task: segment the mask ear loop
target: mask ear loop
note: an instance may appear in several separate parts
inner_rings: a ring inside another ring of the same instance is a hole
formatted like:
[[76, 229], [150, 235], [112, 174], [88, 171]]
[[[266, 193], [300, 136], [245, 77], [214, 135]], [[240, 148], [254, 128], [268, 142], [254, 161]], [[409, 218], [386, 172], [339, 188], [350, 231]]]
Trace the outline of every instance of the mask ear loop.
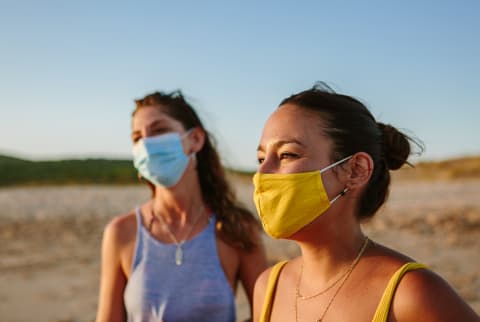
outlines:
[[[191, 128], [181, 135], [181, 140], [182, 140], [190, 134], [195, 128], [196, 127], [193, 127]], [[196, 152], [193, 152], [188, 155], [188, 158], [192, 159], [195, 163], [196, 161]]]
[[330, 204], [332, 204], [336, 201], [341, 197], [345, 195], [349, 190], [350, 189], [346, 188], [335, 197], [330, 201]]
[[320, 171], [320, 173], [322, 173], [342, 163], [348, 160], [354, 156], [352, 155], [349, 156], [338, 161], [318, 171]]
[[180, 136], [182, 140], [190, 134], [195, 128], [196, 127], [193, 127], [191, 128], [185, 132]]
[[[348, 160], [354, 156], [352, 155], [349, 156], [344, 158], [322, 169], [318, 172], [322, 173], [344, 162]], [[345, 195], [349, 190], [347, 187], [346, 188], [342, 190], [339, 194], [330, 201], [330, 204], [332, 204], [336, 201], [341, 197]]]

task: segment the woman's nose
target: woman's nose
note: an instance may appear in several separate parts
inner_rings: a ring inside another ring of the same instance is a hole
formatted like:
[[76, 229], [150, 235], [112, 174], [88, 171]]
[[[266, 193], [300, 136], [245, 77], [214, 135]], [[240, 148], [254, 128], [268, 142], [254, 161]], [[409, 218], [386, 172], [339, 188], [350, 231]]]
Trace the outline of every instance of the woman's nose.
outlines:
[[276, 171], [276, 164], [274, 159], [272, 158], [265, 157], [262, 163], [260, 163], [258, 168], [257, 172], [262, 173], [275, 173]]
[[148, 137], [153, 136], [153, 132], [150, 128], [146, 127], [141, 130], [141, 133], [143, 137]]

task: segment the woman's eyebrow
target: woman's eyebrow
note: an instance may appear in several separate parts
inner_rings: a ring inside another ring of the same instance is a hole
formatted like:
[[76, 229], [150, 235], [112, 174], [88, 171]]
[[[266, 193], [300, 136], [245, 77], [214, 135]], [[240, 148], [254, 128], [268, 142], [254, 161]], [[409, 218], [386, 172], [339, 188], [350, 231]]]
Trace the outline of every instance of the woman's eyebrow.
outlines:
[[147, 125], [147, 128], [151, 128], [159, 125], [163, 125], [165, 124], [165, 120], [159, 119], [160, 120], [156, 120], [151, 123]]
[[[147, 128], [151, 129], [152, 127], [159, 126], [167, 125], [168, 127], [168, 124], [165, 124], [165, 121], [161, 119], [160, 120], [156, 120], [146, 126]], [[133, 130], [132, 133], [132, 135], [136, 133], [140, 132], [140, 130]]]
[[[289, 139], [287, 140], [280, 140], [275, 142], [271, 144], [272, 146], [278, 148], [284, 145], [289, 144], [295, 144], [305, 147], [305, 145], [301, 142], [295, 139]], [[262, 152], [266, 151], [262, 145], [260, 145], [257, 147], [257, 151]]]

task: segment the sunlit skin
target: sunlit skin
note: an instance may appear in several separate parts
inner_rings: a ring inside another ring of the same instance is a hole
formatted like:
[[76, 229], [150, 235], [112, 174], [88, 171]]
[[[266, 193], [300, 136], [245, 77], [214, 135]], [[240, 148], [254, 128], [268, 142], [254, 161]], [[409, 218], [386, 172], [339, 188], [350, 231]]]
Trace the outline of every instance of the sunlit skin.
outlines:
[[[127, 282], [130, 276], [136, 237], [137, 225], [134, 210], [124, 215], [114, 218], [105, 229], [102, 248], [102, 267], [99, 306], [97, 316], [97, 322], [104, 321], [125, 321], [123, 294]], [[162, 217], [169, 226], [170, 230], [178, 240], [183, 240], [190, 231], [188, 240], [193, 238], [207, 226], [210, 214], [208, 206], [203, 203], [200, 184], [196, 169], [196, 159], [191, 156], [187, 168], [177, 184], [171, 187], [155, 186], [155, 197], [141, 205], [142, 220], [146, 227], [151, 222], [152, 212]], [[238, 282], [241, 282], [246, 292], [248, 300], [252, 303], [254, 283], [258, 275], [266, 268], [266, 260], [264, 251], [262, 247], [258, 230], [252, 229], [252, 236], [260, 246], [250, 252], [242, 251], [231, 246], [217, 236], [217, 246], [219, 258], [226, 277], [233, 291], [236, 291]], [[185, 154], [190, 156], [201, 150], [205, 141], [205, 133], [201, 128], [185, 129], [180, 122], [163, 113], [156, 106], [139, 108], [133, 117], [131, 137], [133, 145], [143, 138], [174, 132], [184, 135], [182, 142]], [[173, 243], [171, 237], [163, 228], [158, 220], [154, 220], [149, 230], [150, 234], [156, 239], [164, 243]]]
[[[294, 306], [296, 288], [302, 262], [304, 268], [299, 288], [302, 295], [307, 296], [326, 288], [348, 268], [358, 253], [365, 239], [357, 215], [357, 201], [372, 175], [373, 161], [367, 153], [357, 152], [348, 161], [321, 174], [328, 197], [332, 199], [347, 187], [349, 191], [337, 200], [327, 211], [289, 238], [300, 246], [301, 256], [289, 261], [282, 271], [277, 285], [270, 322], [295, 321]], [[257, 153], [259, 163], [258, 172], [283, 174], [321, 170], [339, 159], [333, 159], [333, 144], [323, 130], [327, 124], [317, 115], [289, 103], [278, 108], [265, 123]], [[362, 322], [371, 321], [388, 280], [399, 267], [412, 259], [378, 244], [370, 242], [364, 254], [347, 280], [335, 297], [323, 321]], [[431, 271], [421, 270], [408, 273], [399, 285], [392, 305], [388, 321], [478, 321], [475, 314], [448, 285], [445, 281]], [[323, 313], [337, 289], [333, 288], [322, 295], [298, 304], [298, 321], [316, 321]], [[265, 297], [265, 291], [270, 268], [259, 277], [255, 286], [254, 305], [254, 321], [258, 321]]]
[[[264, 129], [257, 151], [257, 158], [259, 163], [258, 172], [263, 173], [291, 173], [304, 172], [323, 169], [335, 161], [330, 158], [330, 154], [323, 151], [331, 151], [332, 142], [322, 132], [322, 125], [313, 114], [309, 117], [309, 113], [299, 109], [292, 105], [286, 105], [280, 110], [272, 115]], [[342, 191], [344, 187], [337, 181], [331, 180], [335, 175], [335, 171], [326, 171], [322, 176], [325, 178], [326, 188], [329, 195], [337, 194]], [[289, 118], [303, 116], [305, 123], [295, 122], [291, 122]], [[316, 146], [316, 149], [311, 149], [312, 146]]]
[[[322, 129], [324, 125], [312, 114], [299, 109], [293, 105], [285, 105], [272, 114], [264, 129], [257, 152], [257, 157], [259, 162], [258, 173], [278, 173], [282, 174], [289, 173], [305, 172], [323, 169], [338, 160], [331, 159], [331, 150], [332, 142], [323, 133]], [[327, 235], [319, 233], [318, 228], [325, 231], [328, 227], [331, 232], [339, 237], [345, 234], [342, 229], [357, 229], [355, 240], [363, 240], [363, 234], [359, 231], [359, 226], [356, 222], [353, 204], [354, 196], [358, 194], [358, 189], [347, 193], [351, 198], [342, 197], [323, 215], [319, 217], [316, 221], [326, 221], [319, 226], [314, 222], [292, 237], [298, 239], [311, 229], [313, 233], [313, 237], [317, 239]], [[333, 199], [346, 188], [352, 189], [359, 179], [348, 181], [349, 170], [347, 164], [365, 162], [364, 180], [368, 180], [369, 174], [368, 169], [372, 167], [371, 161], [366, 154], [358, 154], [353, 158], [338, 166], [322, 173], [322, 179], [329, 199]], [[348, 220], [353, 223], [347, 225], [339, 225], [337, 221], [324, 220], [325, 218], [335, 216], [334, 213], [341, 213], [341, 220]], [[291, 122], [291, 118], [295, 118], [299, 122]], [[330, 222], [334, 225], [329, 226]]]

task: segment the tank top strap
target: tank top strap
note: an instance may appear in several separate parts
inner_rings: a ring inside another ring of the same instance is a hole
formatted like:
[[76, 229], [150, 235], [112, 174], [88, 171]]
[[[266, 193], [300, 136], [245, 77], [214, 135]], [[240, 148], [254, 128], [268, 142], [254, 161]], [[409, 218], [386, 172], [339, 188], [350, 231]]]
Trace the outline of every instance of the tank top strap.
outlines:
[[137, 206], [135, 209], [135, 213], [137, 224], [137, 233], [140, 233], [142, 224], [142, 219], [140, 207]]
[[137, 228], [136, 231], [136, 238], [134, 251], [131, 268], [131, 272], [133, 272], [136, 267], [139, 263], [144, 255], [144, 243], [145, 243], [144, 239], [142, 225], [143, 227], [143, 221], [141, 212], [140, 207], [136, 207], [135, 211], [136, 217]]
[[137, 210], [136, 218], [138, 227], [132, 272], [125, 288], [124, 293], [125, 309], [129, 322], [148, 321], [189, 321], [234, 322], [236, 314], [235, 309], [235, 296], [223, 269], [218, 255], [214, 214], [205, 228], [191, 239], [182, 244], [181, 249], [183, 256], [183, 262], [179, 266], [175, 261], [179, 246], [171, 243], [163, 243], [150, 234], [146, 227], [147, 223], [142, 224], [141, 210]]
[[260, 317], [259, 322], [269, 322], [273, 303], [273, 301], [277, 284], [280, 273], [283, 268], [288, 261], [281, 261], [273, 266], [268, 279], [266, 293], [262, 310]]
[[386, 322], [388, 317], [392, 300], [396, 289], [402, 278], [407, 272], [420, 269], [425, 269], [428, 267], [424, 264], [413, 262], [408, 262], [398, 269], [395, 273], [391, 278], [383, 294], [379, 304], [372, 320], [372, 322]]

